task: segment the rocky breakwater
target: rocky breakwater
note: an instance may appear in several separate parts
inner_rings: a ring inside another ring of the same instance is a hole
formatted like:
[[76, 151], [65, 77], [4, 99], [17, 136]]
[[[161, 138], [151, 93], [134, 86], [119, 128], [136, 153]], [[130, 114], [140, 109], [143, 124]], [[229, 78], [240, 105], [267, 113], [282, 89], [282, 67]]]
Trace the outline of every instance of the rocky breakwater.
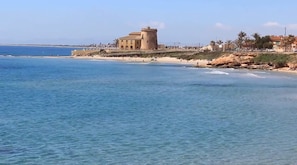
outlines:
[[213, 60], [209, 63], [210, 67], [223, 68], [238, 68], [257, 69], [273, 69], [273, 66], [271, 66], [267, 64], [258, 64], [254, 62], [254, 58], [258, 56], [258, 53], [252, 53], [254, 52], [248, 53], [237, 52], [230, 54], [226, 54]]

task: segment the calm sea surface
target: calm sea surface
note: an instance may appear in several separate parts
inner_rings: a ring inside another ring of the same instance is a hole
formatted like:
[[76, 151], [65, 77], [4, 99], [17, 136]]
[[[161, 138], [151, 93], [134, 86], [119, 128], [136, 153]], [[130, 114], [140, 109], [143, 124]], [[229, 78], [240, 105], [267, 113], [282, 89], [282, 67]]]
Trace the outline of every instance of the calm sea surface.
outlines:
[[[154, 63], [145, 64], [122, 63], [109, 61], [79, 60], [66, 57], [54, 58], [46, 58], [34, 53], [30, 58], [17, 55], [27, 55], [40, 49], [32, 47], [26, 51], [23, 47], [16, 47], [12, 50], [7, 49], [7, 53], [3, 53], [4, 47], [0, 47], [0, 118], [0, 164], [63, 164], [67, 165], [96, 164], [203, 164], [211, 165], [232, 164], [297, 164], [297, 75], [284, 74], [272, 72], [224, 69], [197, 69], [186, 66]], [[64, 55], [64, 47], [45, 55]]]
[[83, 49], [81, 48], [61, 47], [46, 47], [40, 46], [36, 47], [32, 46], [0, 46], [0, 56], [67, 56], [71, 55], [71, 51], [75, 49]]

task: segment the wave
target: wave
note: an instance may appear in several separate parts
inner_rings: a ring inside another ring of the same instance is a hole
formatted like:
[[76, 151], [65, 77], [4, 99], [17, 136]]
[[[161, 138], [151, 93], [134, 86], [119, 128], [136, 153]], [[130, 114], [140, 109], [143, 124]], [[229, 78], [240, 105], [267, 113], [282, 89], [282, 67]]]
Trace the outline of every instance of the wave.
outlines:
[[252, 73], [247, 73], [244, 75], [248, 77], [260, 78], [264, 78], [266, 77], [262, 76]]
[[144, 65], [151, 64], [151, 62], [128, 62], [127, 64], [140, 65]]
[[6, 55], [0, 54], [0, 57], [13, 57], [13, 55]]
[[229, 75], [229, 73], [221, 71], [215, 70], [209, 72], [205, 72], [209, 74], [223, 75]]

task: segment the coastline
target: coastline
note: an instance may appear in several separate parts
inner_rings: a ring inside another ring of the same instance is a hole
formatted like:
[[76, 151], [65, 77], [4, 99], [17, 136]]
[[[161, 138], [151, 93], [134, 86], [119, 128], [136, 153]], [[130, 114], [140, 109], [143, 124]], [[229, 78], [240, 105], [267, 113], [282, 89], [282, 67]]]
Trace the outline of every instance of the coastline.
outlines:
[[[105, 56], [95, 55], [93, 56], [70, 56], [70, 58], [77, 59], [96, 60], [111, 61], [115, 61], [131, 63], [156, 63], [173, 64], [188, 65], [193, 67], [202, 68], [220, 68], [218, 67], [213, 67], [208, 64], [212, 61], [204, 60], [191, 60], [179, 59], [172, 57], [154, 57], [150, 58], [140, 57], [133, 57], [129, 56], [119, 57], [111, 57]], [[272, 70], [258, 69], [259, 70], [270, 71], [284, 73], [293, 74], [297, 74], [297, 70], [292, 70], [288, 67], [282, 67], [284, 68], [270, 69]], [[253, 70], [258, 70], [256, 69], [250, 69]]]
[[282, 67], [284, 68], [272, 69], [272, 71], [276, 72], [285, 73], [296, 74], [297, 76], [297, 70], [292, 70], [288, 67]]
[[210, 62], [207, 60], [189, 60], [179, 59], [171, 57], [153, 57], [149, 58], [141, 57], [132, 57], [128, 56], [124, 57], [111, 57], [96, 55], [92, 56], [71, 56], [72, 58], [77, 59], [89, 59], [98, 60], [115, 61], [126, 62], [145, 63], [153, 63], [151, 62], [158, 63], [165, 63], [174, 64], [189, 65], [195, 67], [207, 67], [207, 64]]

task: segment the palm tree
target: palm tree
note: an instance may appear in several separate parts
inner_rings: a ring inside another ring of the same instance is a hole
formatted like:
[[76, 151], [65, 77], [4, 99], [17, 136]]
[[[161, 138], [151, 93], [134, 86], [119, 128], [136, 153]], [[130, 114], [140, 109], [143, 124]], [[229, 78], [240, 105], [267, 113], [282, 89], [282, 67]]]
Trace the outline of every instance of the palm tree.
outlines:
[[250, 49], [253, 48], [254, 42], [254, 40], [249, 38], [250, 37], [245, 37], [244, 40], [244, 45], [245, 47]]
[[231, 40], [227, 40], [226, 43], [226, 50], [231, 50], [232, 42]]
[[243, 39], [247, 34], [245, 32], [241, 31], [240, 32], [238, 35], [238, 37]]
[[222, 50], [222, 47], [223, 41], [219, 40], [215, 42], [218, 44], [219, 48], [219, 50]]
[[254, 37], [255, 41], [259, 40], [261, 36], [259, 35], [261, 34], [255, 33], [251, 35], [253, 36], [251, 37]]
[[260, 45], [261, 38], [260, 34], [256, 33], [255, 32], [252, 36], [254, 39], [254, 46], [253, 44], [254, 48], [259, 48], [259, 43]]
[[216, 41], [217, 44], [220, 45], [223, 43], [221, 40]]
[[240, 32], [238, 35], [238, 38], [236, 44], [237, 42], [237, 46], [241, 49], [242, 49], [243, 42], [247, 34], [245, 32], [241, 31]]

